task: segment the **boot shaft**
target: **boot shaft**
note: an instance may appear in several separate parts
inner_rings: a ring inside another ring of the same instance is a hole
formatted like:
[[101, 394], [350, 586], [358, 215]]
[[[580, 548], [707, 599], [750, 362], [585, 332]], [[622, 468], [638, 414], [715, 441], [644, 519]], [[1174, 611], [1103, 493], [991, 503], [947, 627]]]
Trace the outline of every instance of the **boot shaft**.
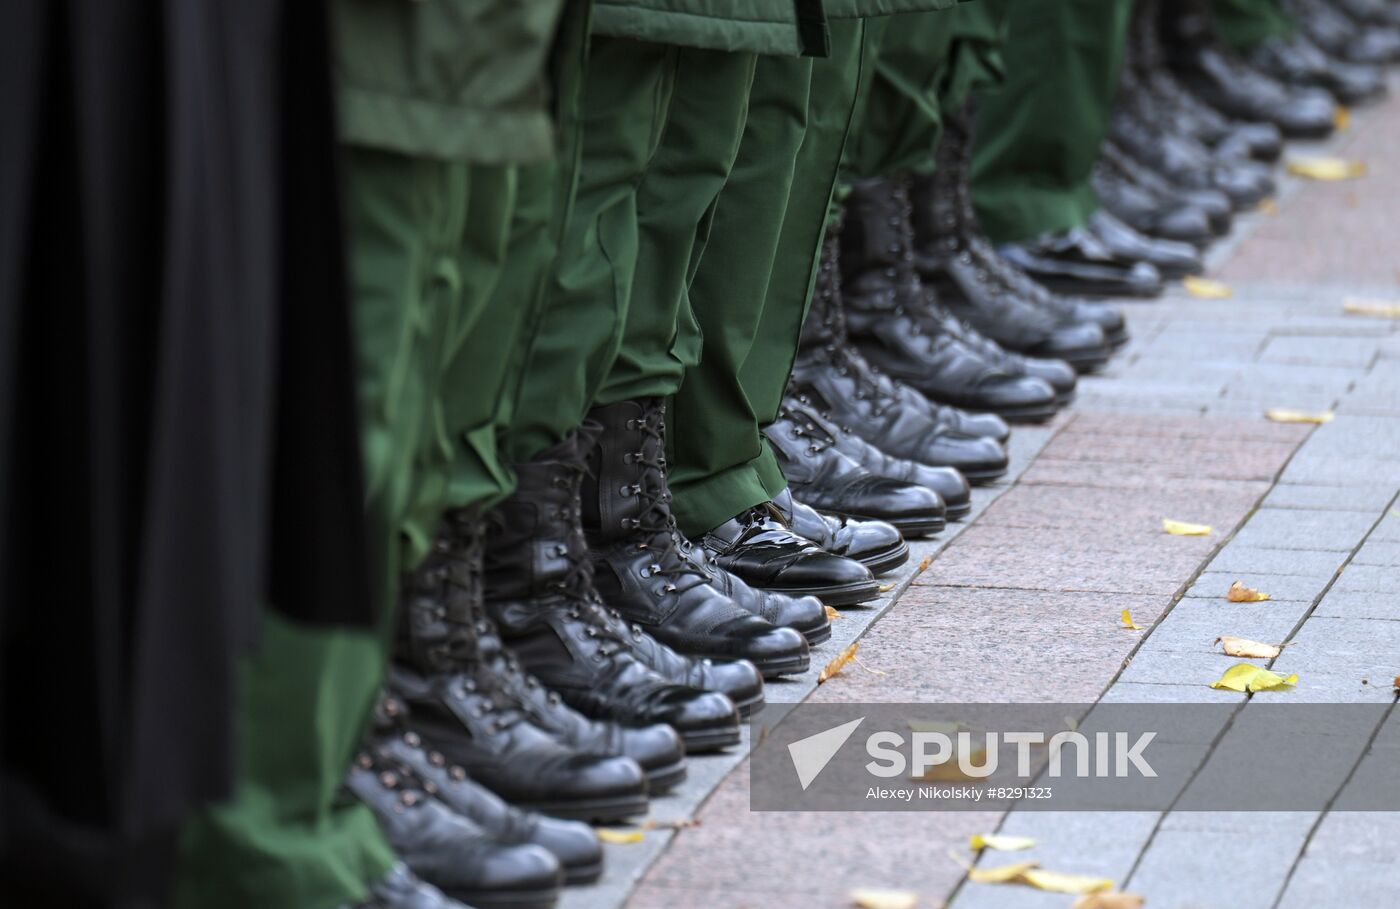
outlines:
[[582, 522], [590, 546], [600, 549], [615, 541], [670, 528], [669, 504], [671, 496], [666, 478], [664, 401], [660, 398], [644, 398], [593, 408], [588, 418], [600, 426], [596, 445], [591, 446], [581, 487]]
[[478, 509], [466, 508], [447, 514], [442, 521], [430, 552], [422, 564], [402, 577], [395, 645], [395, 658], [424, 672], [450, 672], [470, 660], [477, 646], [476, 623], [482, 612], [482, 525]]
[[845, 327], [842, 306], [840, 268], [841, 227], [839, 222], [828, 227], [824, 238], [812, 301], [801, 331], [799, 343], [799, 353], [812, 351], [831, 345], [843, 343], [845, 339]]

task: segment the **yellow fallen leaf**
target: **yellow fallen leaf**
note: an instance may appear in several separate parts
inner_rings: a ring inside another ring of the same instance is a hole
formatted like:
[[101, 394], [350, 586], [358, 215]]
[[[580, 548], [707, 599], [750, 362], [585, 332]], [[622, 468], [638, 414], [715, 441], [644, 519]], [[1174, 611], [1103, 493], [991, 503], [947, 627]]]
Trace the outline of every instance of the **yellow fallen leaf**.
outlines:
[[1145, 898], [1138, 894], [1114, 891], [1114, 892], [1101, 891], [1096, 893], [1086, 894], [1075, 901], [1070, 909], [1140, 909], [1145, 903]]
[[970, 868], [967, 872], [969, 879], [978, 883], [1005, 883], [1019, 880], [1028, 871], [1038, 868], [1038, 863], [1033, 861], [1026, 861], [988, 868]]
[[605, 828], [598, 828], [595, 832], [599, 840], [605, 843], [616, 844], [632, 844], [644, 841], [644, 834], [639, 831], [620, 830]]
[[1285, 678], [1263, 668], [1247, 663], [1240, 663], [1231, 667], [1216, 681], [1210, 684], [1213, 689], [1227, 689], [1242, 692], [1246, 691], [1253, 692], [1283, 688], [1294, 685], [1299, 677], [1294, 673]]
[[1223, 652], [1227, 655], [1238, 657], [1272, 659], [1278, 656], [1282, 647], [1233, 636], [1221, 636], [1216, 639], [1214, 644], [1221, 644]]
[[1342, 105], [1338, 105], [1335, 110], [1333, 120], [1336, 131], [1343, 131], [1349, 128], [1351, 124], [1351, 113], [1349, 108]]
[[1183, 286], [1189, 295], [1201, 299], [1226, 299], [1233, 296], [1233, 289], [1227, 283], [1195, 276], [1186, 276], [1182, 281]]
[[840, 652], [836, 657], [829, 661], [819, 674], [818, 684], [821, 684], [840, 673], [842, 669], [854, 659], [858, 648], [858, 643], [853, 643], [848, 647]]
[[659, 829], [670, 829], [679, 830], [700, 826], [700, 820], [695, 818], [681, 818], [669, 820], [646, 819], [639, 827], [644, 830]]
[[1367, 170], [1365, 163], [1332, 157], [1301, 157], [1288, 161], [1287, 170], [1296, 176], [1319, 181], [1337, 181], [1358, 178], [1364, 176]]
[[855, 906], [861, 909], [915, 909], [919, 897], [915, 891], [883, 889], [858, 889], [850, 891], [850, 896]]
[[1227, 600], [1231, 602], [1260, 602], [1270, 600], [1271, 596], [1254, 588], [1247, 587], [1239, 580], [1233, 582], [1227, 593]]
[[1274, 408], [1266, 411], [1265, 415], [1268, 420], [1278, 423], [1295, 423], [1324, 424], [1332, 422], [1335, 416], [1332, 411], [1311, 412], [1281, 408]]
[[1121, 627], [1127, 630], [1141, 630], [1141, 627], [1134, 622], [1129, 609], [1123, 609], [1120, 616]]
[[891, 591], [895, 588], [896, 584], [895, 582], [891, 582], [879, 585], [878, 592], [883, 593]]
[[1343, 312], [1350, 314], [1381, 318], [1400, 319], [1400, 302], [1354, 298], [1347, 298], [1343, 304]]
[[828, 620], [836, 620], [841, 618], [844, 616], [840, 612], [831, 606], [827, 605], [825, 609], [826, 616]]
[[1115, 884], [1111, 879], [1099, 877], [1059, 872], [1036, 868], [1025, 871], [1020, 878], [1022, 882], [1041, 890], [1061, 893], [1080, 894], [1111, 890]]
[[1275, 216], [1278, 212], [1278, 205], [1275, 199], [1271, 197], [1266, 197], [1258, 204], [1258, 210], [1262, 213], [1269, 216]]
[[931, 565], [933, 558], [931, 554], [922, 559], [918, 567], [918, 572], [922, 572], [928, 569]]
[[1167, 519], [1163, 519], [1162, 525], [1165, 532], [1172, 535], [1187, 536], [1200, 536], [1209, 535], [1212, 531], [1211, 526]]
[[1035, 840], [1029, 837], [995, 834], [975, 834], [970, 837], [970, 848], [974, 851], [989, 849], [1000, 851], [1017, 851], [1030, 848], [1035, 845]]

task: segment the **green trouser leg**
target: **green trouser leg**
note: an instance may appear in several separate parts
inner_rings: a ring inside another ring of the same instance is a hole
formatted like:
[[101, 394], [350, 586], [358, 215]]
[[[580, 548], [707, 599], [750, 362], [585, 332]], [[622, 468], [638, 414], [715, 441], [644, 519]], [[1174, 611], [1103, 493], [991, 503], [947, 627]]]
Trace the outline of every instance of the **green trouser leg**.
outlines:
[[1236, 51], [1248, 52], [1270, 38], [1291, 36], [1295, 29], [1292, 19], [1281, 7], [1278, 0], [1214, 0], [1213, 5], [1218, 31], [1224, 42]]
[[1105, 136], [1121, 65], [1131, 4], [1117, 0], [1021, 0], [1013, 5], [1004, 57], [1007, 73], [1001, 90], [987, 95], [980, 105], [972, 167], [973, 194], [982, 225], [994, 242], [1016, 241], [1080, 226], [1099, 206], [1091, 185], [1091, 171]]
[[[233, 800], [201, 815], [183, 831], [176, 903], [194, 909], [256, 906], [262, 909], [317, 909], [363, 898], [366, 883], [385, 873], [393, 857], [368, 809], [338, 797], [340, 782], [358, 743], [381, 678], [397, 574], [420, 558], [442, 510], [454, 459], [441, 382], [455, 350], [475, 333], [504, 259], [516, 184], [514, 169], [418, 160], [388, 153], [356, 149], [350, 152], [349, 193], [356, 339], [369, 532], [374, 550], [383, 561], [385, 630], [382, 634], [296, 627], [269, 614], [258, 650], [247, 662], [242, 679], [240, 776]], [[483, 382], [495, 366], [484, 362]]]
[[545, 280], [542, 302], [523, 351], [523, 375], [502, 446], [508, 463], [523, 463], [575, 431], [593, 402], [592, 397], [611, 368], [621, 341], [638, 249], [636, 187], [657, 146], [672, 93], [676, 48], [632, 40], [594, 37], [579, 102], [581, 154], [576, 191], [559, 244], [558, 255]]
[[864, 51], [865, 25], [857, 20], [832, 22], [832, 57], [818, 61], [765, 57], [759, 59], [738, 158], [716, 206], [713, 228], [690, 289], [690, 306], [704, 336], [698, 362], [686, 369], [668, 421], [673, 506], [683, 532], [695, 536], [781, 491], [786, 484], [775, 458], [762, 442], [760, 428], [776, 418], [793, 359], [811, 289], [828, 206], [850, 124]]

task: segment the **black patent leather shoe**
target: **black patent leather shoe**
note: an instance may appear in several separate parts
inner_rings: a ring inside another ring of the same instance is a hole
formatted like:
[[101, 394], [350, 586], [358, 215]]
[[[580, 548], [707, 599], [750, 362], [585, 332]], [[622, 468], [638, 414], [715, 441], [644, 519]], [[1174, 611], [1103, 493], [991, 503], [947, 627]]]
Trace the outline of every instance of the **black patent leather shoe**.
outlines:
[[852, 605], [878, 596], [879, 586], [868, 568], [856, 561], [828, 553], [812, 542], [795, 534], [782, 520], [780, 514], [771, 503], [766, 502], [749, 509], [707, 532], [699, 542], [713, 555], [720, 566], [736, 574], [752, 585], [797, 594], [814, 594], [831, 606]]
[[449, 895], [486, 909], [550, 909], [557, 900], [562, 878], [561, 865], [552, 853], [536, 845], [499, 845], [478, 824], [459, 814], [435, 797], [408, 766], [381, 752], [366, 750], [357, 756], [345, 781], [346, 788], [372, 811], [391, 846], [414, 873]]
[[499, 708], [494, 691], [484, 692], [475, 680], [467, 676], [438, 675], [424, 676], [398, 665], [390, 667], [386, 685], [390, 692], [409, 706], [410, 715], [403, 723], [403, 735], [415, 735], [465, 770], [477, 781], [514, 805], [551, 815], [582, 820], [615, 821], [646, 812], [647, 786], [644, 771], [632, 758], [582, 754], [527, 721], [521, 711]]
[[565, 885], [593, 883], [601, 876], [604, 861], [601, 844], [591, 826], [582, 822], [553, 818], [516, 808], [470, 778], [464, 767], [450, 764], [443, 753], [424, 746], [420, 738], [412, 734], [387, 736], [380, 746], [385, 753], [402, 763], [432, 788], [432, 794], [455, 812], [474, 822], [496, 842], [505, 845], [534, 845], [545, 849], [556, 857], [563, 870]]
[[1167, 279], [1203, 273], [1204, 265], [1197, 250], [1189, 244], [1153, 238], [1139, 233], [1107, 211], [1100, 209], [1089, 216], [1086, 226], [1103, 244], [1115, 258], [1122, 260], [1133, 259], [1150, 263]]
[[403, 862], [396, 862], [385, 876], [371, 885], [369, 898], [356, 904], [343, 906], [338, 909], [472, 909], [464, 904], [443, 894], [439, 889], [417, 878]]
[[1249, 52], [1246, 59], [1260, 71], [1290, 85], [1325, 89], [1343, 104], [1353, 105], [1381, 97], [1386, 91], [1385, 76], [1379, 66], [1335, 61], [1323, 50], [1302, 35], [1269, 38]]
[[[517, 489], [490, 513], [485, 543], [484, 603], [506, 644], [524, 668], [587, 717], [638, 726], [667, 722], [681, 735], [688, 751], [701, 751], [738, 742], [738, 711], [725, 695], [677, 685], [655, 672], [632, 652], [632, 641], [615, 629], [592, 582], [590, 559], [580, 520], [580, 483], [587, 468], [578, 433], [526, 463], [515, 466]], [[789, 634], [804, 652], [806, 645], [799, 634]]]
[[774, 505], [793, 529], [828, 552], [860, 562], [878, 577], [908, 562], [909, 548], [899, 530], [887, 522], [875, 520], [860, 520], [820, 513], [816, 509], [793, 499], [790, 489], [785, 489], [772, 499]]
[[715, 659], [748, 659], [766, 675], [805, 669], [808, 645], [796, 630], [776, 626], [736, 604], [685, 556], [685, 542], [671, 513], [665, 456], [663, 402], [658, 398], [622, 402], [594, 409], [590, 418], [599, 425], [598, 441], [588, 453], [588, 469], [582, 481], [583, 524], [594, 569], [594, 584], [606, 603], [658, 641], [684, 654]]
[[[946, 505], [934, 490], [874, 474], [837, 450], [835, 436], [801, 411], [785, 406], [780, 411], [778, 420], [764, 429], [764, 434], [772, 448], [792, 489], [817, 511], [842, 517], [885, 522], [898, 530], [895, 536], [927, 536], [941, 531], [946, 525]], [[806, 527], [792, 526], [796, 533], [819, 544], [828, 551], [835, 551], [822, 540], [802, 532]], [[774, 503], [786, 519], [790, 519], [790, 509], [775, 496]], [[837, 552], [860, 561], [866, 561], [847, 552]]]
[[1082, 226], [1056, 234], [1050, 234], [1029, 240], [999, 246], [1000, 254], [1054, 292], [1079, 296], [1153, 298], [1165, 290], [1161, 274], [1152, 264], [1141, 261], [1122, 261], [1115, 258], [1099, 239]]

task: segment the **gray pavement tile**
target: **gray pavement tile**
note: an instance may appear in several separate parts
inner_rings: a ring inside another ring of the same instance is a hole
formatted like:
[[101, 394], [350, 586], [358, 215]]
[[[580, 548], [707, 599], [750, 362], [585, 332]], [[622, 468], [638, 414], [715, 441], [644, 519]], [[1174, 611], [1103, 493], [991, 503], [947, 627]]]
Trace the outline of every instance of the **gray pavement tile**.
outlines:
[[[1291, 548], [1261, 545], [1274, 542], [1274, 538], [1257, 533], [1245, 534], [1263, 512], [1257, 512], [1210, 561], [1207, 570], [1213, 572], [1244, 572], [1256, 575], [1270, 575], [1279, 574], [1330, 577], [1341, 567], [1347, 556], [1349, 550], [1329, 551], [1318, 547]], [[1345, 511], [1336, 514], [1352, 514]]]
[[1228, 668], [1238, 662], [1249, 662], [1265, 667], [1267, 660], [1247, 660], [1227, 656], [1218, 652], [1192, 652], [1165, 650], [1151, 650], [1143, 648], [1134, 655], [1132, 661], [1119, 676], [1119, 681], [1126, 683], [1189, 685], [1195, 683], [1207, 688]]
[[1334, 617], [1362, 619], [1400, 621], [1400, 597], [1375, 592], [1355, 591], [1341, 591], [1333, 589], [1324, 596], [1313, 613], [1316, 617]]
[[1267, 601], [1259, 603], [1233, 603], [1199, 599], [1181, 599], [1152, 630], [1143, 643], [1142, 651], [1156, 650], [1207, 653], [1220, 653], [1214, 642], [1217, 638], [1227, 635], [1268, 643], [1280, 644], [1287, 641], [1293, 630], [1308, 611], [1308, 603], [1289, 601]]
[[1336, 366], [1360, 368], [1367, 368], [1377, 356], [1377, 341], [1372, 338], [1331, 338], [1324, 344], [1319, 344], [1315, 339], [1304, 337], [1276, 336], [1270, 338], [1260, 358], [1262, 362], [1322, 366]]
[[1376, 540], [1368, 540], [1356, 553], [1352, 559], [1352, 565], [1369, 566], [1376, 566], [1400, 568], [1400, 542], [1395, 542]]
[[1367, 541], [1400, 542], [1400, 506], [1392, 505], [1385, 513]]
[[1279, 658], [1278, 663], [1287, 662], [1291, 665], [1328, 671], [1343, 667], [1356, 667], [1383, 672], [1387, 666], [1395, 667], [1400, 654], [1400, 622], [1356, 618], [1319, 616], [1313, 615], [1306, 619], [1293, 640], [1293, 644]]
[[1355, 564], [1346, 566], [1338, 577], [1335, 588], [1340, 591], [1349, 591], [1372, 592], [1390, 595], [1400, 596], [1400, 568], [1385, 566]]
[[1200, 330], [1184, 330], [1168, 325], [1143, 347], [1139, 357], [1146, 359], [1164, 359], [1173, 360], [1185, 365], [1196, 361], [1227, 360], [1233, 359], [1240, 361], [1251, 360], [1265, 349], [1270, 340], [1266, 331], [1237, 329], [1213, 330], [1203, 326]]
[[1159, 828], [1164, 831], [1198, 831], [1243, 834], [1253, 830], [1308, 830], [1316, 821], [1321, 812], [1303, 811], [1172, 811], [1163, 817]]
[[1377, 515], [1386, 507], [1400, 489], [1400, 484], [1384, 484], [1344, 486], [1313, 484], [1280, 483], [1269, 492], [1261, 503], [1263, 507], [1273, 508], [1322, 509], [1365, 512]]
[[[1286, 651], [1271, 667], [1271, 671], [1286, 676], [1296, 672], [1300, 677], [1292, 689], [1285, 692], [1266, 692], [1270, 697], [1286, 698], [1289, 704], [1369, 703], [1386, 704], [1394, 701], [1394, 693], [1387, 680], [1390, 676], [1367, 673], [1363, 670], [1329, 672], [1306, 668], [1292, 662]], [[1377, 683], [1377, 677], [1382, 678], [1382, 684]]]
[[1394, 873], [1394, 860], [1375, 862], [1360, 860], [1339, 860], [1334, 857], [1303, 857], [1294, 870], [1276, 909], [1359, 909], [1363, 907], [1400, 907], [1400, 876]]
[[1373, 485], [1377, 483], [1400, 483], [1400, 459], [1391, 458], [1331, 456], [1316, 457], [1299, 454], [1292, 459], [1279, 478], [1280, 482], [1307, 483], [1335, 482], [1341, 485]]
[[1165, 418], [1155, 415], [1133, 414], [1108, 414], [1082, 407], [1073, 414], [1071, 426], [1076, 433], [1088, 432], [1102, 435], [1148, 437], [1173, 440], [1230, 438], [1298, 443], [1310, 433], [1311, 427], [1305, 425], [1272, 423], [1264, 419], [1261, 413], [1257, 418], [1245, 420], [1219, 417], [1183, 417]]
[[1197, 909], [1208, 906], [1227, 906], [1233, 909], [1270, 909], [1303, 846], [1309, 828], [1303, 826], [1297, 829], [1268, 829], [1244, 835], [1234, 832], [1185, 831], [1159, 830], [1124, 888], [1145, 896], [1152, 909]]
[[1203, 703], [1243, 703], [1247, 697], [1244, 693], [1221, 689], [1212, 689], [1207, 686], [1179, 684], [1164, 684], [1116, 681], [1104, 694], [1099, 703], [1108, 704], [1180, 704]]
[[1245, 585], [1269, 594], [1273, 601], [1289, 600], [1311, 602], [1319, 596], [1332, 580], [1331, 575], [1287, 575], [1255, 574], [1247, 572], [1223, 572], [1210, 571], [1202, 573], [1183, 595], [1188, 598], [1200, 598], [1225, 602], [1229, 588], [1234, 581], [1239, 580]]
[[1400, 842], [1400, 812], [1334, 812], [1323, 816], [1307, 846], [1305, 856], [1337, 860], [1394, 861], [1396, 844]]
[[1376, 522], [1376, 514], [1326, 510], [1279, 509], [1261, 508], [1253, 514], [1232, 540], [1232, 545], [1285, 550], [1326, 550], [1349, 553], [1357, 547]]

